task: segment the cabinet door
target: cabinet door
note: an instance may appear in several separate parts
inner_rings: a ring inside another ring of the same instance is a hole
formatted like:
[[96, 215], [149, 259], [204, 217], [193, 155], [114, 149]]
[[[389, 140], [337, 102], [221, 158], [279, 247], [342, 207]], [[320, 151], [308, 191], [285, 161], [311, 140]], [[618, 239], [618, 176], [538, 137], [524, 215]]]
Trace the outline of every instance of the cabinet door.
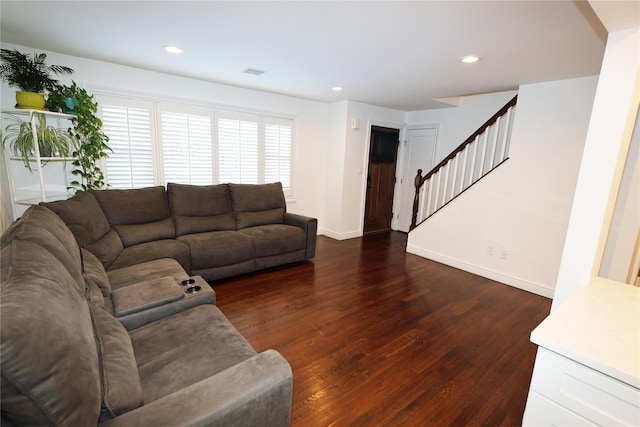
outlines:
[[549, 400], [534, 391], [529, 394], [523, 420], [523, 427], [561, 426], [596, 426], [596, 425], [563, 407]]
[[[531, 384], [530, 398], [534, 401], [530, 410], [529, 399], [525, 413], [527, 423], [540, 417], [549, 417], [556, 413], [551, 411], [547, 413], [549, 405], [544, 406], [533, 396], [538, 395], [574, 414], [597, 425], [610, 426], [640, 426], [640, 390], [630, 385], [543, 348], [539, 348]], [[565, 424], [558, 420], [549, 425], [561, 425]], [[536, 425], [532, 421], [530, 425]]]

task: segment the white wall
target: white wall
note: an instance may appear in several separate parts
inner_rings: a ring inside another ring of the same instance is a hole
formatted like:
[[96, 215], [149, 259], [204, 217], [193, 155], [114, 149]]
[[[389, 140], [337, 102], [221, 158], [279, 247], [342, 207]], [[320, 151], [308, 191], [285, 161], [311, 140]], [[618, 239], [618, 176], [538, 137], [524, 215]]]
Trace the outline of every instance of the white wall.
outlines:
[[637, 115], [632, 140], [630, 145], [618, 194], [600, 270], [598, 275], [620, 282], [627, 282], [630, 278], [630, 284], [635, 281], [635, 277], [628, 277], [632, 272], [630, 268], [634, 262], [633, 258], [635, 246], [640, 232], [640, 115]]
[[326, 144], [325, 176], [324, 211], [324, 226], [321, 233], [336, 239], [340, 239], [340, 234], [342, 219], [342, 199], [343, 191], [342, 184], [344, 180], [344, 166], [347, 120], [346, 122], [348, 104], [346, 100], [341, 102], [334, 103], [330, 105], [329, 134]]
[[[341, 240], [362, 236], [363, 226], [370, 133], [371, 125], [402, 129], [404, 125], [404, 112], [369, 105], [352, 101], [344, 101], [331, 105], [330, 134], [330, 145], [327, 152], [326, 187], [326, 200], [325, 215], [328, 220], [322, 234]], [[355, 118], [360, 122], [357, 129], [352, 129], [352, 122]]]
[[552, 306], [553, 310], [578, 288], [588, 285], [599, 272], [609, 227], [636, 117], [640, 99], [640, 26], [629, 29], [609, 33], [589, 126], [564, 247]]
[[[509, 101], [516, 95], [518, 91], [507, 91], [494, 93], [461, 97], [458, 107], [408, 112], [406, 118], [407, 125], [424, 125], [438, 124], [438, 136], [434, 164], [439, 163]], [[429, 171], [423, 171], [425, 174]]]
[[[93, 93], [103, 92], [180, 101], [210, 106], [287, 115], [295, 118], [296, 128], [294, 154], [294, 200], [288, 202], [288, 210], [292, 212], [317, 217], [319, 221], [319, 229], [323, 228], [322, 214], [325, 206], [323, 196], [325, 192], [326, 149], [329, 136], [328, 127], [330, 109], [328, 104], [252, 90], [245, 89], [186, 78], [45, 51], [28, 47], [2, 44], [3, 48], [11, 49], [16, 48], [24, 52], [46, 52], [48, 64], [60, 64], [69, 66], [75, 70], [72, 78]], [[12, 108], [15, 102], [14, 95], [15, 90], [3, 84], [2, 88], [1, 105], [3, 109]], [[2, 177], [3, 202], [7, 187], [6, 178]], [[3, 206], [3, 214], [11, 211], [10, 207]], [[67, 77], [60, 80], [66, 82]]]
[[[596, 76], [520, 86], [511, 144], [509, 160], [410, 234], [407, 251], [447, 264], [523, 289], [551, 297], [557, 277], [570, 209], [597, 81]], [[447, 127], [464, 122], [456, 120], [454, 111], [446, 111]], [[500, 105], [479, 121], [480, 125], [498, 109]], [[506, 259], [502, 259], [501, 252], [506, 250]], [[493, 255], [488, 254], [488, 248], [493, 248]]]

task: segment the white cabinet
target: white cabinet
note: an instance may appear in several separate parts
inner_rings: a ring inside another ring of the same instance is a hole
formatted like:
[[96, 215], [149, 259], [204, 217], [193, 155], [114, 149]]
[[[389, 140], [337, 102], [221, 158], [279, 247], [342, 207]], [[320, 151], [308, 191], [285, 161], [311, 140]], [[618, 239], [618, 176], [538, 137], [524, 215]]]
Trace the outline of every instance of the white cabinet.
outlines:
[[531, 341], [539, 345], [523, 422], [523, 426], [640, 426], [640, 288], [599, 278], [594, 283], [579, 290], [556, 309], [532, 332]]
[[[10, 187], [14, 219], [19, 217], [29, 205], [36, 204], [42, 201], [49, 201], [65, 199], [71, 195], [68, 189], [71, 178], [72, 162], [75, 158], [69, 157], [42, 157], [36, 142], [34, 157], [29, 157], [30, 169], [25, 167], [23, 158], [18, 156], [10, 150], [10, 144], [8, 140], [4, 148], [4, 156]], [[46, 111], [26, 110], [2, 110], [3, 121], [2, 125], [3, 133], [6, 126], [8, 115], [13, 115], [30, 122], [32, 131], [35, 137], [38, 121], [37, 114], [44, 114], [49, 124], [64, 130], [72, 125], [69, 120], [72, 116], [66, 114]]]
[[577, 426], [640, 426], [640, 391], [636, 388], [546, 349], [539, 348], [531, 384], [531, 390], [522, 425], [529, 426], [559, 425]]

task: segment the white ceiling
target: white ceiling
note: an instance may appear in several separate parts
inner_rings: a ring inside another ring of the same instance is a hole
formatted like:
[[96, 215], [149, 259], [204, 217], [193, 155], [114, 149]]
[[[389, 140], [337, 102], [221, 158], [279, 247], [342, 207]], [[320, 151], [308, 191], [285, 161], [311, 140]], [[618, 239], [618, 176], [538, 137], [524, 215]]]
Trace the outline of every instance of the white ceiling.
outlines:
[[[599, 74], [607, 33], [587, 2], [561, 1], [284, 1], [3, 1], [0, 5], [0, 39], [5, 42], [215, 82], [328, 102], [346, 99], [407, 111], [444, 107], [434, 99], [471, 94], [515, 89], [522, 84]], [[457, 60], [468, 53], [482, 56], [481, 62], [464, 66]], [[176, 44], [186, 51], [180, 55], [171, 55], [161, 50], [165, 44]], [[249, 67], [267, 71], [256, 77], [242, 72]], [[345, 87], [339, 94], [330, 90], [335, 84]]]

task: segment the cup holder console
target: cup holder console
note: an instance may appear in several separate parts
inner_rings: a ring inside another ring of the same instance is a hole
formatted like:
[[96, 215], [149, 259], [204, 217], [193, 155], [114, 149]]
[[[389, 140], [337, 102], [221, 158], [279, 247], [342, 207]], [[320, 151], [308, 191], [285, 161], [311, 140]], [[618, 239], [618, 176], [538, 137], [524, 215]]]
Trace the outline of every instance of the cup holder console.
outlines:
[[195, 294], [202, 291], [203, 287], [195, 283], [199, 283], [197, 282], [206, 283], [203, 279], [198, 276], [190, 277], [179, 282], [178, 281], [179, 285], [185, 287], [185, 294]]

